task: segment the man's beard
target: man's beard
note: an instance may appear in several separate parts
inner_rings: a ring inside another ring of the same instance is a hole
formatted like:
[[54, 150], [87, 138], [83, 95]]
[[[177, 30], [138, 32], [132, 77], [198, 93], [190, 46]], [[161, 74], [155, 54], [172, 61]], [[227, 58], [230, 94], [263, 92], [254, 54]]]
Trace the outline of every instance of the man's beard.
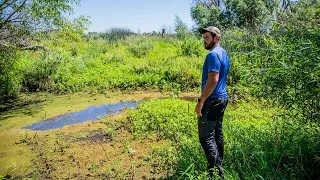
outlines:
[[214, 46], [215, 44], [213, 40], [209, 43], [210, 44], [204, 43], [205, 50], [206, 49], [207, 50], [211, 50]]

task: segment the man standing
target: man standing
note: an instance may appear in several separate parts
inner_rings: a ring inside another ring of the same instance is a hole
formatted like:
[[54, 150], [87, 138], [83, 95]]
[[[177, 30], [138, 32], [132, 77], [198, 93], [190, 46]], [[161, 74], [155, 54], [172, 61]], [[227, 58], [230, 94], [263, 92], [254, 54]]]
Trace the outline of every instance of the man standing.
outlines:
[[202, 35], [204, 42], [204, 48], [210, 51], [206, 57], [203, 65], [202, 74], [202, 88], [201, 86], [202, 93], [199, 99], [195, 110], [198, 116], [198, 126], [199, 138], [202, 148], [203, 148], [209, 164], [209, 172], [212, 176], [215, 167], [218, 169], [220, 177], [223, 178], [223, 173], [222, 164], [224, 147], [222, 127], [223, 117], [228, 101], [228, 96], [226, 88], [226, 83], [230, 65], [230, 60], [225, 50], [219, 46], [219, 40], [221, 36], [220, 30], [212, 26], [205, 28], [200, 28], [199, 31]]

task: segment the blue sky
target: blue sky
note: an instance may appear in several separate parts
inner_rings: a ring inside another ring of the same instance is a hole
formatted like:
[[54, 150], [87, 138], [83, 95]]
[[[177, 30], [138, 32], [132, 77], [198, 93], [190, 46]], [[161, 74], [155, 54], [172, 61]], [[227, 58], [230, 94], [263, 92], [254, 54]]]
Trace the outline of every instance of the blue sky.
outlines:
[[135, 32], [137, 32], [139, 28], [141, 33], [154, 31], [159, 32], [164, 26], [168, 30], [174, 31], [174, 24], [175, 14], [179, 16], [188, 26], [188, 29], [192, 27], [194, 23], [191, 18], [190, 11], [192, 0], [123, 0], [82, 0], [79, 6], [74, 6], [74, 16], [76, 17], [82, 15], [90, 16], [91, 25], [89, 27], [89, 31], [102, 32], [112, 27], [125, 27], [130, 29]]

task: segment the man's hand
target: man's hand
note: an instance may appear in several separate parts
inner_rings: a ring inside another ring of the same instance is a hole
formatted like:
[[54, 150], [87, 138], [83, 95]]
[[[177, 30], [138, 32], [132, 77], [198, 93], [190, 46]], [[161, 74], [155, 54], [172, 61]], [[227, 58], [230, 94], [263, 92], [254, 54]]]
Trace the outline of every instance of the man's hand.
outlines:
[[198, 117], [201, 117], [202, 115], [201, 111], [203, 107], [203, 103], [197, 103], [195, 110], [196, 114], [197, 112]]

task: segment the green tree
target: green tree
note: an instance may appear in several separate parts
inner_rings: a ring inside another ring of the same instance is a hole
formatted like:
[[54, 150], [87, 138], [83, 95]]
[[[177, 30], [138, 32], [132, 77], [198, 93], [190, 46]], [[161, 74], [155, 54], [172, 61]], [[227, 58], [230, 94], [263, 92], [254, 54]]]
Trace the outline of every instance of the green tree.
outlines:
[[175, 15], [174, 26], [175, 24], [175, 31], [177, 34], [178, 38], [184, 38], [186, 37], [188, 33], [188, 29], [187, 24], [183, 22], [181, 18], [177, 15]]
[[289, 2], [286, 7], [287, 8], [282, 8], [277, 14], [277, 20], [280, 24], [287, 25], [298, 28], [320, 28], [320, 1], [318, 0], [302, 0], [294, 2]]
[[223, 15], [220, 7], [215, 5], [214, 3], [206, 3], [206, 1], [202, 2], [203, 1], [200, 1], [196, 3], [196, 5], [191, 8], [191, 16], [192, 18], [196, 23], [199, 27], [205, 27], [211, 25], [219, 26], [223, 24], [224, 24], [223, 21], [222, 17]]
[[79, 0], [45, 0], [47, 1], [39, 0], [2, 0], [0, 3], [0, 40], [2, 45], [6, 44], [24, 46], [26, 39], [38, 32], [48, 31], [60, 27], [66, 23], [64, 22], [68, 22], [66, 15], [72, 13], [72, 5], [79, 4]]
[[191, 15], [197, 24], [197, 25], [202, 27], [204, 26], [213, 25], [228, 28], [236, 26], [236, 27], [245, 28], [264, 29], [263, 25], [268, 25], [273, 19], [273, 14], [279, 2], [275, 0], [213, 0], [197, 0], [194, 5], [191, 9]]
[[0, 3], [0, 78], [0, 101], [17, 96], [18, 92], [20, 91], [22, 79], [19, 63], [16, 62], [19, 57], [19, 49], [30, 44], [31, 40], [39, 36], [40, 32], [46, 32], [64, 30], [71, 30], [78, 33], [84, 29], [84, 25], [87, 19], [84, 16], [72, 21], [67, 20], [67, 15], [72, 13], [72, 5], [79, 4], [79, 0], [5, 0], [1, 0]]
[[262, 25], [267, 23], [266, 20], [272, 20], [272, 11], [274, 7], [273, 3], [271, 3], [269, 8], [268, 10], [266, 2], [270, 2], [271, 1], [255, 0], [227, 0], [225, 1], [226, 7], [227, 10], [232, 12], [230, 14], [232, 21], [232, 23], [239, 27], [246, 27], [253, 28], [257, 29], [258, 28]]

